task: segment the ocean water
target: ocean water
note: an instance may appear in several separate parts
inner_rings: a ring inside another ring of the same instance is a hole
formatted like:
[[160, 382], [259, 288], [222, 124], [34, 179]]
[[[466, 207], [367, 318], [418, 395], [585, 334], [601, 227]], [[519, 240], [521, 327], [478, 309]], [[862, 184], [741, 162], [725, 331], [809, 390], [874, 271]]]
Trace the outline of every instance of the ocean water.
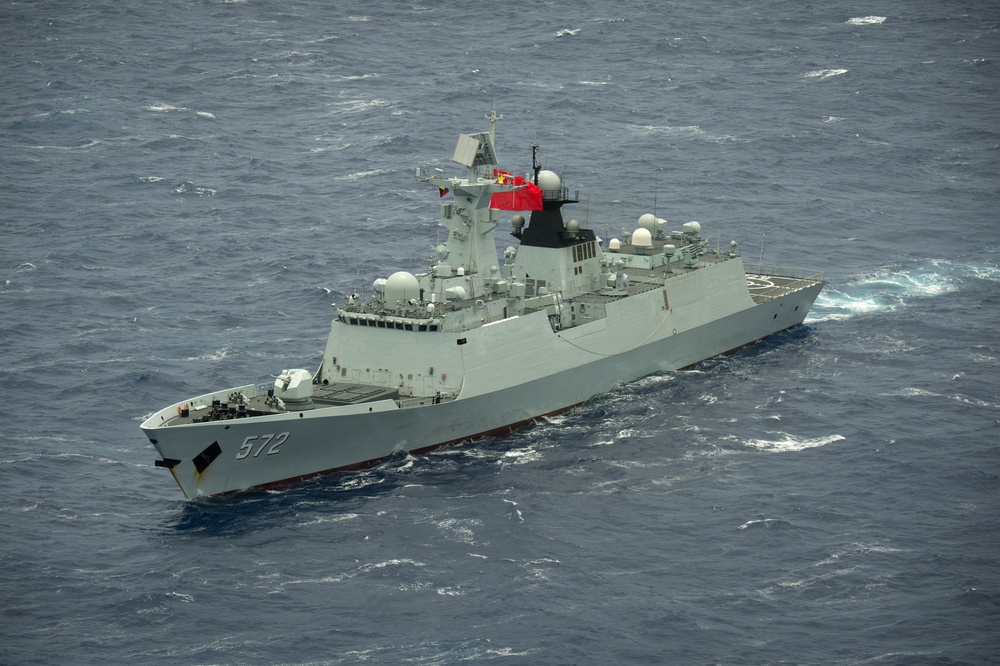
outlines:
[[[982, 664], [1000, 661], [1000, 176], [1000, 3], [957, 0], [703, 3], [690, 0], [553, 3], [345, 2], [59, 0], [5, 3], [0, 9], [0, 578], [0, 664]], [[805, 325], [689, 371], [650, 376], [507, 438], [392, 459], [366, 471], [212, 501], [185, 501], [137, 426], [144, 416], [187, 395], [267, 378], [283, 368], [317, 366], [335, 302], [395, 270], [423, 271], [437, 242], [437, 193], [413, 180], [414, 167], [447, 168], [457, 133], [484, 130], [491, 105], [504, 116], [497, 129], [502, 165], [518, 174], [530, 169], [530, 143], [583, 199], [573, 212], [606, 239], [651, 210], [675, 223], [699, 219], [709, 237], [742, 242], [746, 256], [825, 272], [829, 281]]]

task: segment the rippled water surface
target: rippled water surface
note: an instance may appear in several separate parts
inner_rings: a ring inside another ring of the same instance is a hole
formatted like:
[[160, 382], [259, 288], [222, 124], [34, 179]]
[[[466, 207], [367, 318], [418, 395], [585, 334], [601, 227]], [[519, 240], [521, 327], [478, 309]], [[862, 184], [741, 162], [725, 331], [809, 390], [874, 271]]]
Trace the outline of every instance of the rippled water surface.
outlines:
[[[93, 2], [11, 2], [0, 9], [4, 93], [0, 102], [0, 494], [0, 663], [16, 664], [696, 663], [981, 664], [996, 660], [1000, 619], [1000, 350], [998, 5], [962, 2], [799, 3], [602, 2], [471, 5], [452, 3]], [[423, 271], [437, 242], [438, 194], [413, 179], [415, 166], [449, 169], [456, 133], [484, 130], [491, 104], [502, 113], [497, 143], [503, 166], [518, 174], [530, 169], [530, 143], [583, 199], [572, 213], [607, 239], [651, 210], [675, 223], [698, 219], [710, 239], [741, 241], [747, 260], [823, 270], [829, 282], [804, 326], [689, 371], [651, 376], [513, 435], [269, 492], [203, 502], [185, 501], [137, 426], [146, 415], [187, 395], [265, 379], [283, 368], [318, 365], [334, 302], [397, 270]]]

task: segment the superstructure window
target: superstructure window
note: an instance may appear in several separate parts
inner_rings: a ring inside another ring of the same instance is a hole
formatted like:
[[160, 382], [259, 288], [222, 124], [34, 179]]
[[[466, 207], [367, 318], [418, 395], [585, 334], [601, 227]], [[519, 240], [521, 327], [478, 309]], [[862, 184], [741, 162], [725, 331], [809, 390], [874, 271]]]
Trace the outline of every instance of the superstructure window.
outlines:
[[595, 242], [593, 241], [592, 241], [578, 245], [572, 247], [573, 254], [573, 262], [579, 262], [594, 258], [596, 255]]

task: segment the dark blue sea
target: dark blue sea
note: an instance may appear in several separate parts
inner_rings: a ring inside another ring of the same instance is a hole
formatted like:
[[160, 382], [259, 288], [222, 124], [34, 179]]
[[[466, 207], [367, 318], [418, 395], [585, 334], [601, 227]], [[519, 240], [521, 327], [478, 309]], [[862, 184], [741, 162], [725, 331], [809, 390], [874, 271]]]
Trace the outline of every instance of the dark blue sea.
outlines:
[[[17, 0], [0, 5], [0, 664], [38, 664], [983, 664], [1000, 662], [1000, 6], [968, 0], [500, 2]], [[190, 395], [270, 378], [284, 368], [318, 366], [333, 304], [397, 270], [426, 271], [438, 238], [438, 191], [414, 180], [416, 166], [462, 173], [449, 159], [459, 132], [485, 131], [491, 106], [504, 116], [496, 131], [502, 167], [528, 172], [533, 141], [544, 164], [582, 195], [571, 214], [608, 239], [649, 211], [677, 225], [696, 219], [713, 241], [741, 241], [746, 261], [823, 270], [829, 281], [805, 325], [691, 370], [649, 376], [509, 437], [389, 460], [365, 471], [211, 501], [186, 501], [137, 426], [151, 412]]]

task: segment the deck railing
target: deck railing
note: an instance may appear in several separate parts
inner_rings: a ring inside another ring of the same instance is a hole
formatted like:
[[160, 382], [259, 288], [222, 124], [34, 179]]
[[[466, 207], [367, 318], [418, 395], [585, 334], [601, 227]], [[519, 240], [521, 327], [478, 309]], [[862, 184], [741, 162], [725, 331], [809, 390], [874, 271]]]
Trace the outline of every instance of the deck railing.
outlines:
[[443, 394], [437, 397], [433, 396], [409, 397], [404, 397], [396, 399], [397, 405], [401, 408], [409, 408], [440, 403], [453, 401], [457, 398], [451, 394], [445, 395]]
[[745, 270], [747, 274], [766, 276], [784, 277], [805, 280], [813, 282], [826, 280], [824, 273], [809, 269], [803, 269], [764, 265], [759, 267], [746, 266]]

